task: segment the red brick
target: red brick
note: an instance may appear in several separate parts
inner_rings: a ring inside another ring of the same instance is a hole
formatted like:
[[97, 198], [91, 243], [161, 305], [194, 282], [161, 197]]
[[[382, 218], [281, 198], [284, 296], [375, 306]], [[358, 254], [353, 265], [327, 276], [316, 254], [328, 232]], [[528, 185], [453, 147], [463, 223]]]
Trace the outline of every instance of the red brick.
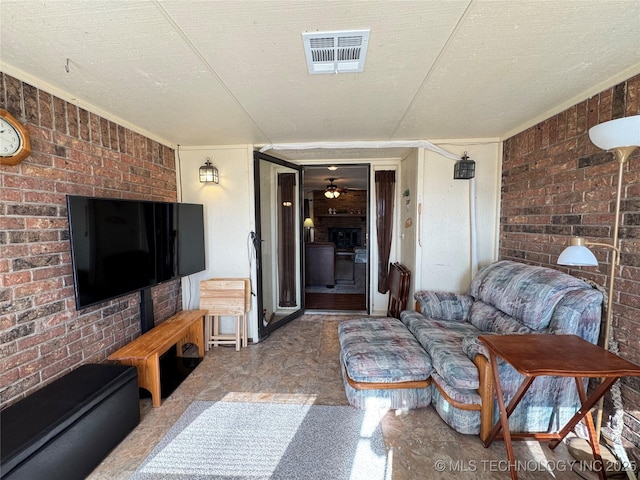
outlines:
[[31, 275], [29, 271], [21, 271], [14, 273], [8, 273], [2, 276], [2, 286], [11, 286], [20, 285], [29, 282], [31, 279]]
[[38, 92], [39, 98], [39, 111], [40, 115], [39, 117], [40, 125], [45, 128], [50, 129], [53, 127], [53, 117], [52, 100], [52, 96], [48, 93], [41, 91]]
[[26, 223], [26, 219], [22, 217], [9, 217], [5, 216], [0, 218], [0, 230], [21, 230], [25, 229]]
[[[54, 253], [58, 253], [69, 252], [70, 245], [68, 240], [61, 242], [55, 242], [45, 243], [33, 244], [29, 246], [29, 253], [32, 255], [36, 255]], [[68, 227], [68, 222], [66, 219], [62, 228], [65, 229]]]
[[17, 383], [20, 379], [20, 373], [17, 367], [13, 369], [9, 370], [5, 369], [1, 370], [0, 379], [0, 389], [6, 388], [6, 386]]
[[43, 381], [52, 380], [58, 378], [72, 369], [76, 368], [82, 364], [83, 360], [83, 355], [79, 353], [65, 357], [63, 360], [48, 366], [39, 371]]

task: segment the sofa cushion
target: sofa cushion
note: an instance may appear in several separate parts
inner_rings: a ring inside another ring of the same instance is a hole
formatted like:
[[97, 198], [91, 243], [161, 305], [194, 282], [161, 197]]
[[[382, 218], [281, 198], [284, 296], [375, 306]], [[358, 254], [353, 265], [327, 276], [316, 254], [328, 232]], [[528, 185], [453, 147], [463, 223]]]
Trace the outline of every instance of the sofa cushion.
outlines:
[[431, 374], [433, 369], [430, 358], [415, 338], [406, 328], [400, 320], [393, 318], [361, 318], [342, 322], [339, 326], [339, 336], [341, 359], [351, 379], [357, 382], [374, 383], [396, 383], [421, 380], [426, 380]]
[[470, 319], [470, 323], [482, 332], [492, 332], [502, 334], [518, 334], [533, 333], [533, 330], [519, 322], [509, 315], [494, 307], [485, 303], [480, 300], [476, 300], [471, 307]]
[[477, 368], [462, 350], [463, 339], [467, 336], [476, 336], [481, 333], [471, 324], [464, 322], [453, 322], [444, 320], [428, 319], [417, 313], [414, 315], [407, 314], [400, 316], [403, 322], [424, 348], [431, 358], [434, 368], [452, 387], [462, 389], [477, 389], [479, 385], [479, 376]]
[[480, 300], [501, 310], [533, 330], [542, 330], [548, 327], [554, 309], [563, 296], [570, 291], [589, 287], [586, 283], [574, 277], [559, 271], [548, 268], [528, 265], [510, 261], [500, 261], [491, 264], [481, 269], [472, 281], [469, 292], [476, 300]]
[[439, 291], [419, 291], [414, 294], [415, 300], [419, 302], [421, 312], [425, 317], [430, 318], [455, 321], [466, 321], [468, 318], [473, 299], [470, 295]]

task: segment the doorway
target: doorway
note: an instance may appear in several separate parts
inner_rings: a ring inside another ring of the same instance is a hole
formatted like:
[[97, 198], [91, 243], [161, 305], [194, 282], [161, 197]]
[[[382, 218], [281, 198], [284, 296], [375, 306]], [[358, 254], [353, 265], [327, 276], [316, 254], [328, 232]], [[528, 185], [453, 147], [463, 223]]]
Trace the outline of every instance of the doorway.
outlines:
[[304, 166], [303, 175], [304, 279], [304, 304], [306, 310], [333, 312], [354, 312], [369, 313], [369, 219], [370, 165], [353, 165], [342, 165]]

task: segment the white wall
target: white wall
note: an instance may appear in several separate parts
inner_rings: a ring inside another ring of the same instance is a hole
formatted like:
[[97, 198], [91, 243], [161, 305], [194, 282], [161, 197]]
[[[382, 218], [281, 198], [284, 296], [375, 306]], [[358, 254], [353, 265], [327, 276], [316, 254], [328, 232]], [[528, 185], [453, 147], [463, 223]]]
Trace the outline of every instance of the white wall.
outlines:
[[[255, 228], [253, 174], [253, 148], [250, 144], [236, 146], [218, 146], [180, 147], [176, 152], [179, 192], [179, 200], [188, 203], [199, 203], [204, 205], [205, 229], [206, 271], [188, 277], [183, 283], [183, 304], [185, 309], [197, 309], [199, 304], [199, 280], [211, 278], [251, 278], [253, 291], [255, 292], [255, 258], [249, 255], [254, 253], [249, 247], [249, 235]], [[199, 183], [198, 168], [205, 163], [207, 156], [219, 171], [220, 185]], [[257, 323], [256, 300], [255, 295], [252, 299], [252, 308], [248, 318], [249, 327], [248, 336], [254, 339], [258, 338]], [[220, 328], [224, 332], [233, 332], [233, 319], [223, 317]]]
[[[400, 222], [398, 236], [400, 244], [400, 256], [399, 261], [411, 271], [410, 290], [407, 304], [407, 308], [412, 308], [415, 282], [420, 282], [421, 269], [415, 269], [419, 262], [417, 255], [419, 255], [417, 230], [419, 226], [418, 209], [418, 204], [422, 197], [422, 182], [420, 176], [422, 169], [420, 159], [425, 157], [423, 149], [416, 149], [402, 161], [400, 178], [398, 184], [399, 217]], [[409, 195], [403, 195], [408, 191]]]
[[[420, 262], [420, 279], [414, 289], [432, 289], [459, 292], [467, 292], [472, 274], [470, 258], [471, 241], [470, 216], [470, 180], [453, 180], [454, 161], [429, 151], [425, 151], [422, 187], [422, 247], [418, 246]], [[446, 150], [462, 156], [466, 150], [470, 158], [476, 162], [476, 194], [478, 265], [482, 266], [497, 259], [500, 186], [501, 146], [500, 142], [491, 142], [474, 144], [470, 142], [462, 144], [437, 144]]]

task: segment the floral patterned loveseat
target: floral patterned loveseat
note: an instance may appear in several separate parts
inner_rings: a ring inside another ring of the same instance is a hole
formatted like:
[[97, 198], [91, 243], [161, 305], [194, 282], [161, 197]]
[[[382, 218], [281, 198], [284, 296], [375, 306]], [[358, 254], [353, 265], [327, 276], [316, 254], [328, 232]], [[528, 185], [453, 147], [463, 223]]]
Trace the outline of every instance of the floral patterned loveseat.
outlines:
[[[481, 269], [472, 281], [468, 295], [435, 291], [420, 291], [415, 294], [417, 311], [403, 311], [400, 319], [429, 355], [432, 363], [431, 384], [432, 403], [443, 420], [456, 431], [467, 434], [480, 434], [482, 440], [486, 437], [498, 413], [495, 403], [492, 376], [485, 346], [478, 341], [479, 334], [575, 334], [594, 344], [598, 339], [601, 317], [602, 293], [580, 279], [553, 269], [508, 261], [498, 261]], [[540, 377], [535, 380], [527, 394], [508, 420], [513, 431], [542, 432], [558, 430], [573, 415], [580, 404], [572, 378]], [[507, 402], [513, 395], [523, 378], [509, 365], [500, 361], [499, 368], [501, 382]]]

